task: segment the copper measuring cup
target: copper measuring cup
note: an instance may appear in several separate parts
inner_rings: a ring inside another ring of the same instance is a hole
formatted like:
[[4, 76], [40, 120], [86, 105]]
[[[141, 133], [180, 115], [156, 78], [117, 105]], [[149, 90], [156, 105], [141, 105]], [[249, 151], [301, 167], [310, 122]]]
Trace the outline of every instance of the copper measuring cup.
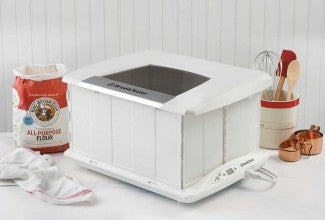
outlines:
[[289, 139], [282, 142], [279, 147], [279, 158], [284, 161], [293, 162], [300, 160], [302, 154], [307, 154], [311, 151], [312, 147], [310, 143], [311, 142], [304, 142], [300, 141], [296, 138], [292, 138], [294, 139]]
[[[322, 150], [323, 144], [323, 135], [320, 131], [320, 127], [318, 126], [312, 125], [309, 130], [299, 130], [294, 132], [294, 135], [299, 139], [297, 140], [305, 141], [303, 142], [309, 141], [312, 147], [312, 148], [309, 154], [312, 155], [320, 154]], [[302, 154], [306, 155], [306, 152]]]
[[312, 125], [309, 130], [299, 130], [295, 132], [290, 137], [290, 139], [283, 141], [279, 146], [279, 158], [282, 160], [291, 162], [298, 161], [301, 157], [301, 155], [313, 155], [321, 153], [322, 149], [323, 141], [323, 135], [320, 131], [319, 132], [320, 128], [319, 126]]

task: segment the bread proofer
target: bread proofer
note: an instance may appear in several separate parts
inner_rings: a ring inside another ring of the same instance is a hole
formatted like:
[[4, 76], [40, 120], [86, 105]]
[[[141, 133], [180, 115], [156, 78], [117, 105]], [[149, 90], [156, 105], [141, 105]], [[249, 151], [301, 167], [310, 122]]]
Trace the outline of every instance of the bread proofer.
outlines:
[[271, 85], [271, 79], [266, 73], [169, 53], [160, 51], [148, 50], [115, 58], [87, 66], [64, 76], [63, 81], [68, 83], [70, 136], [70, 149], [66, 151], [65, 155], [77, 161], [83, 166], [165, 196], [181, 202], [194, 202], [218, 191], [243, 178], [247, 169], [257, 170], [269, 157], [259, 151], [260, 105], [260, 92]]

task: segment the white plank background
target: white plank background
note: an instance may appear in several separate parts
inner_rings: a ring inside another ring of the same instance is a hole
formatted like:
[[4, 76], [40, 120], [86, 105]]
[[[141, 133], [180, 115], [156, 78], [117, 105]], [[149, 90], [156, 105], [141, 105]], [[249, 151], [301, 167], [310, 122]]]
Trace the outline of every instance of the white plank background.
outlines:
[[318, 124], [324, 128], [325, 122], [325, 2], [321, 0], [267, 0], [77, 0], [0, 0], [0, 132], [12, 130], [11, 93], [11, 88], [14, 78], [12, 72], [13, 68], [23, 64], [63, 62], [72, 70], [105, 59], [148, 48], [161, 49], [168, 51], [236, 65], [242, 67], [251, 67], [252, 60], [261, 50], [270, 49], [281, 53], [282, 49], [292, 49], [296, 51], [302, 66], [302, 76], [296, 88], [301, 97], [301, 103], [299, 107], [298, 128], [307, 128], [311, 124]]

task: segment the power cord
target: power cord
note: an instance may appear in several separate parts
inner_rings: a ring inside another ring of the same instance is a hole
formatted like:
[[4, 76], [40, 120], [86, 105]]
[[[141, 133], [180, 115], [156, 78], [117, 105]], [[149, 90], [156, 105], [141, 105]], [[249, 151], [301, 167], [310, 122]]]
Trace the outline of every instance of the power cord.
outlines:
[[275, 174], [268, 170], [262, 167], [257, 170], [256, 171], [251, 169], [246, 170], [245, 174], [245, 178], [250, 178], [262, 180], [274, 183], [278, 182], [277, 181], [277, 176]]

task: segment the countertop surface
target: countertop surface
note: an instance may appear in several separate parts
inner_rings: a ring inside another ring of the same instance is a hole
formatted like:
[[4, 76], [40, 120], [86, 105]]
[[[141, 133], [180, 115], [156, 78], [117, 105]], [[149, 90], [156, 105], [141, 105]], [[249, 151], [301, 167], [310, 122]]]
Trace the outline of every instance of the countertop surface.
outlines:
[[[324, 152], [318, 156], [302, 157], [301, 161], [289, 163], [278, 159], [276, 150], [263, 150], [270, 154], [270, 160], [263, 166], [278, 175], [278, 181], [273, 187], [270, 183], [258, 180], [247, 179], [240, 181], [225, 189], [207, 198], [192, 204], [183, 204], [120, 181], [81, 167], [76, 164], [61, 153], [52, 154], [52, 159], [63, 174], [69, 174], [75, 176], [83, 185], [92, 189], [95, 194], [94, 202], [59, 206], [49, 204], [34, 197], [17, 186], [0, 186], [0, 220], [39, 219], [43, 220], [86, 219], [94, 220], [101, 219], [112, 219], [116, 220], [129, 219], [236, 219], [278, 219], [325, 219], [325, 158]], [[0, 156], [15, 148], [11, 133], [0, 133]]]

